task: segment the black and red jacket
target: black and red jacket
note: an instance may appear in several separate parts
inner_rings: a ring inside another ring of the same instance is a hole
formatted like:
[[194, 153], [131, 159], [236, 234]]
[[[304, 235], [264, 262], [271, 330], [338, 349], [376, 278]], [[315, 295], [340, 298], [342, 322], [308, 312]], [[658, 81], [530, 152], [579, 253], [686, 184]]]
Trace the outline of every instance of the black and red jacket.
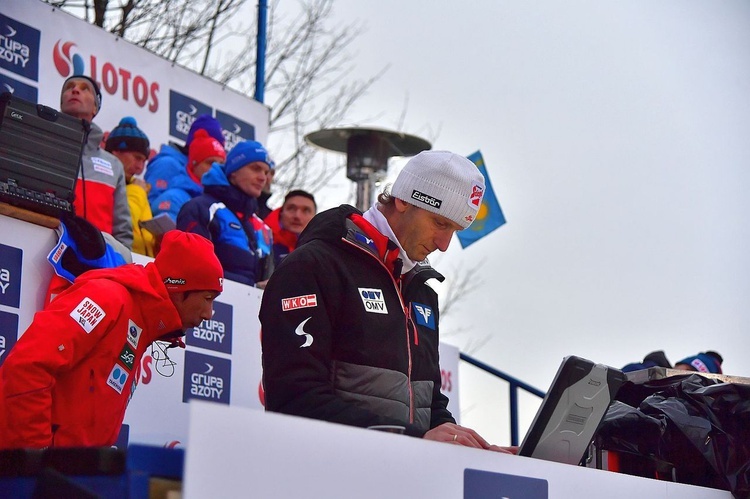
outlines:
[[438, 353], [439, 336], [437, 293], [425, 283], [431, 278], [444, 278], [427, 264], [420, 264], [402, 276], [398, 246], [381, 234], [351, 206], [343, 205], [316, 215], [301, 235], [296, 249], [285, 258], [273, 274], [264, 293], [260, 313], [262, 327], [263, 375], [267, 410], [363, 427], [388, 424], [405, 426], [407, 434], [420, 437], [428, 430], [446, 422], [456, 422], [447, 408], [448, 399], [440, 391], [441, 380]]

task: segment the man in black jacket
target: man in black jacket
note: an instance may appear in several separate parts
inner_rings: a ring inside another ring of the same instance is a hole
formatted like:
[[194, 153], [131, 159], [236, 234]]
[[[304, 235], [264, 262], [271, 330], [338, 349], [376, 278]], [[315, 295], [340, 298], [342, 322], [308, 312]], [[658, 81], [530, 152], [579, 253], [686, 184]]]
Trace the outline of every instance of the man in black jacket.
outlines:
[[408, 435], [485, 449], [503, 450], [489, 444], [473, 430], [457, 425], [447, 406], [449, 400], [440, 391], [441, 379], [438, 355], [438, 312], [437, 293], [425, 283], [430, 279], [444, 280], [425, 258], [436, 249], [445, 252], [455, 231], [468, 227], [478, 213], [484, 190], [484, 178], [472, 162], [458, 155], [442, 151], [424, 151], [410, 160], [397, 178], [390, 193], [382, 193], [373, 207], [363, 214], [347, 204], [316, 215], [299, 238], [297, 249], [284, 259], [270, 279], [261, 304], [262, 342], [266, 410], [358, 426], [400, 425]]

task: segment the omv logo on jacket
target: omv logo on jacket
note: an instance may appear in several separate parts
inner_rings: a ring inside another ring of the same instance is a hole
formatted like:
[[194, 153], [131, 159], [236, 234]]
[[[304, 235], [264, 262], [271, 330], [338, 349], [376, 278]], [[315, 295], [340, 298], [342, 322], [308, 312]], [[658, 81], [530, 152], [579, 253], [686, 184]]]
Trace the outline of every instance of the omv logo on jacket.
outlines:
[[245, 140], [255, 140], [255, 127], [252, 125], [235, 117], [217, 110], [216, 114], [216, 118], [222, 126], [223, 132], [225, 139], [225, 150], [229, 151], [238, 143]]
[[213, 115], [213, 108], [195, 99], [172, 90], [170, 90], [169, 106], [170, 126], [170, 135], [179, 139], [185, 141], [191, 126], [198, 117], [205, 114]]
[[229, 405], [230, 401], [231, 375], [231, 360], [210, 356], [186, 350], [183, 386], [183, 402], [187, 403], [191, 399], [210, 401]]
[[0, 312], [0, 365], [1, 367], [11, 348], [15, 345], [18, 335], [18, 326], [19, 320], [18, 315], [1, 311]]
[[0, 93], [8, 92], [19, 98], [36, 103], [38, 102], [38, 92], [37, 88], [26, 84], [0, 73]]
[[19, 308], [20, 304], [21, 274], [23, 253], [22, 249], [0, 244], [0, 305]]
[[64, 78], [74, 75], [88, 75], [97, 82], [102, 92], [117, 97], [126, 102], [132, 101], [139, 107], [146, 109], [152, 113], [157, 112], [159, 107], [159, 94], [160, 84], [156, 81], [149, 81], [145, 76], [138, 73], [129, 68], [121, 67], [95, 54], [82, 54], [74, 41], [64, 41], [60, 38], [54, 45], [52, 55], [54, 65], [59, 75]]
[[223, 303], [214, 301], [213, 306], [214, 313], [211, 319], [205, 320], [198, 326], [187, 331], [186, 336], [186, 345], [198, 347], [229, 354], [232, 354], [232, 318], [233, 306]]
[[38, 81], [39, 71], [39, 61], [40, 31], [6, 16], [0, 13], [0, 67], [34, 81]]

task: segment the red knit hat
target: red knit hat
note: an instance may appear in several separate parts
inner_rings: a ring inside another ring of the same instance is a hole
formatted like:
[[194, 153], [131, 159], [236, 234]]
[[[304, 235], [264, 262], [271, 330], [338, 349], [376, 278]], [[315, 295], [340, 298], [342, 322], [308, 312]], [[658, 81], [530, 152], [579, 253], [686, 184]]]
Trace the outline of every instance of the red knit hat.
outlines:
[[188, 163], [190, 168], [200, 163], [210, 157], [221, 157], [224, 161], [226, 158], [226, 151], [219, 141], [209, 135], [206, 130], [200, 129], [195, 132], [193, 140], [189, 146]]
[[196, 234], [183, 232], [179, 230], [171, 230], [164, 235], [159, 252], [154, 262], [169, 292], [180, 292], [198, 290], [204, 290], [221, 292], [223, 288], [223, 269], [214, 252], [214, 246], [208, 239]]

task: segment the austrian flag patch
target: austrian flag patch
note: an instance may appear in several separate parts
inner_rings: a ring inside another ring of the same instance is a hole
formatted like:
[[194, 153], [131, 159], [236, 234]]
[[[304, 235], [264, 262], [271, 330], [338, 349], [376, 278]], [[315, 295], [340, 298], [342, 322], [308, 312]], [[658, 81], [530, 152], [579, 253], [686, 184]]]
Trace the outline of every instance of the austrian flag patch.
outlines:
[[86, 297], [78, 304], [70, 314], [70, 317], [74, 319], [88, 335], [96, 326], [106, 315], [102, 308], [92, 300], [90, 298]]
[[297, 309], [308, 308], [317, 306], [317, 294], [310, 294], [295, 297], [287, 298], [282, 298], [282, 311], [289, 311]]

